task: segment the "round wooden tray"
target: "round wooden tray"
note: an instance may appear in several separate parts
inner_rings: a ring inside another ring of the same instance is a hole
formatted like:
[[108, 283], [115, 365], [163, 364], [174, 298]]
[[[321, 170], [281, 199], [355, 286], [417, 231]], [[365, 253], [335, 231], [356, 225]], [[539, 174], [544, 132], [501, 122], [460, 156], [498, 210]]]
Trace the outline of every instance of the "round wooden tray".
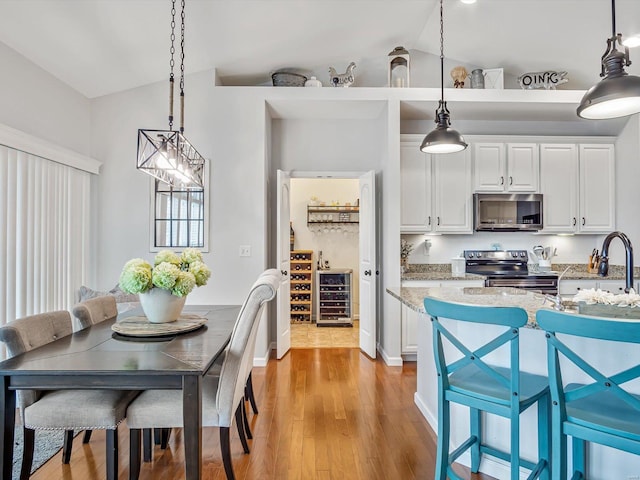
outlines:
[[117, 322], [112, 325], [112, 330], [121, 335], [139, 337], [154, 337], [172, 335], [189, 332], [197, 329], [201, 327], [207, 322], [206, 318], [196, 315], [182, 314], [176, 321], [165, 323], [153, 323], [149, 322], [146, 316], [135, 316], [127, 317]]

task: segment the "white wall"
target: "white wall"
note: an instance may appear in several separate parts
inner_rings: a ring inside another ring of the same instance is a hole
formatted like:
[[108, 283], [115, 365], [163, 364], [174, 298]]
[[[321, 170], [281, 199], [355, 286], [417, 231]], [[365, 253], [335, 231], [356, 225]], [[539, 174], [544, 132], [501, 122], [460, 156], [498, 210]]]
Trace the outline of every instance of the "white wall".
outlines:
[[1, 123], [85, 155], [90, 154], [90, 101], [85, 97], [1, 42], [0, 45], [0, 62], [3, 72], [0, 94], [0, 123]]
[[[210, 222], [209, 236], [210, 250], [203, 256], [213, 273], [207, 285], [196, 289], [188, 298], [189, 304], [241, 304], [250, 287], [262, 270], [267, 267], [266, 254], [266, 233], [265, 123], [267, 118], [263, 97], [228, 88], [222, 95], [214, 88], [212, 71], [187, 76], [185, 83], [186, 90], [185, 135], [205, 158], [211, 161], [211, 176], [209, 180]], [[148, 176], [136, 170], [137, 128], [167, 128], [167, 85], [163, 82], [95, 99], [92, 105], [92, 153], [104, 162], [99, 184], [98, 233], [98, 288], [112, 287], [118, 280], [123, 264], [132, 257], [152, 258], [149, 248], [149, 213], [152, 182]], [[251, 245], [251, 257], [239, 257], [239, 245]], [[255, 355], [265, 355], [266, 339], [259, 339]]]
[[[335, 179], [295, 178], [291, 181], [290, 211], [292, 224], [295, 234], [295, 250], [314, 250], [314, 262], [317, 262], [320, 250], [323, 254], [323, 260], [330, 261], [330, 268], [344, 268], [353, 270], [352, 279], [353, 314], [356, 319], [359, 315], [359, 252], [358, 231], [350, 233], [339, 232], [315, 233], [310, 230], [307, 225], [307, 206], [312, 195], [329, 205], [335, 202], [341, 205], [348, 203], [354, 206], [359, 196], [359, 181], [355, 179]], [[357, 229], [358, 225], [352, 226]]]
[[[640, 115], [636, 114], [631, 117], [618, 137], [615, 145], [616, 149], [616, 221], [617, 229], [627, 234], [635, 248], [635, 265], [640, 267], [640, 216], [639, 212], [640, 198]], [[612, 263], [624, 265], [624, 249], [618, 239], [614, 239], [610, 246], [609, 252]]]

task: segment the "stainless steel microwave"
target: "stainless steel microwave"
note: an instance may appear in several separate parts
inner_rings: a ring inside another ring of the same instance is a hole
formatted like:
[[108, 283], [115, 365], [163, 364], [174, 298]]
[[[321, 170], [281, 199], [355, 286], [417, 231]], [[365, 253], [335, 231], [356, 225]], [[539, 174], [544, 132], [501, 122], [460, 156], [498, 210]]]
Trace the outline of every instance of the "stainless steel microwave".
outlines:
[[491, 194], [475, 193], [474, 198], [474, 227], [476, 231], [536, 231], [543, 228], [543, 196], [539, 194]]

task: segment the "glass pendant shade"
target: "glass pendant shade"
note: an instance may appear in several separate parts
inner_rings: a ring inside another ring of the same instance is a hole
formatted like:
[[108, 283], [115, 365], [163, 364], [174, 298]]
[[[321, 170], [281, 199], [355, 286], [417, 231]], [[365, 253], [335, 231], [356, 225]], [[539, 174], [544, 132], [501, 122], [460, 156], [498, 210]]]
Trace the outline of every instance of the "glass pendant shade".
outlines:
[[589, 89], [584, 96], [577, 110], [577, 114], [581, 117], [587, 119], [607, 119], [616, 118], [629, 115], [640, 112], [640, 77], [630, 75], [626, 74], [615, 76], [607, 76], [598, 83]]
[[138, 129], [138, 138], [137, 168], [142, 171], [171, 186], [181, 188], [204, 188], [204, 172], [205, 160], [180, 132], [169, 130], [148, 130]]

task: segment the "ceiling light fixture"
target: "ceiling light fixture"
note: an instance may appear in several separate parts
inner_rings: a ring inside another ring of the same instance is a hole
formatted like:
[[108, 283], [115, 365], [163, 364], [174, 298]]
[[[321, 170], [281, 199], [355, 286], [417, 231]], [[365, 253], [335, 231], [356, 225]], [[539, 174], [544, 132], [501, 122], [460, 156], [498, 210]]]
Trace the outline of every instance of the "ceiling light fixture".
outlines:
[[204, 188], [204, 172], [205, 160], [184, 136], [184, 44], [185, 22], [185, 0], [181, 1], [181, 27], [180, 52], [181, 56], [180, 71], [180, 131], [173, 130], [174, 79], [175, 27], [176, 0], [172, 0], [171, 19], [170, 75], [169, 80], [169, 130], [158, 130], [138, 129], [137, 169], [140, 170], [173, 187], [186, 188]]
[[615, 15], [615, 0], [612, 0], [612, 36], [607, 41], [607, 48], [601, 59], [601, 71], [600, 76], [604, 78], [586, 92], [577, 110], [578, 116], [588, 119], [608, 119], [621, 117], [640, 112], [640, 78], [625, 72], [624, 67], [631, 65], [629, 57], [629, 48], [624, 45], [624, 53], [617, 50], [616, 43], [623, 48], [622, 35], [616, 32]]
[[435, 114], [435, 118], [436, 128], [426, 135], [420, 147], [421, 151], [427, 153], [454, 153], [466, 149], [468, 145], [460, 133], [454, 129], [450, 127], [450, 113], [444, 100], [444, 75], [443, 34], [443, 0], [440, 0], [440, 62], [441, 84], [441, 98]]
[[477, 0], [459, 0], [462, 2], [460, 3], [468, 4], [472, 4], [476, 3]]

